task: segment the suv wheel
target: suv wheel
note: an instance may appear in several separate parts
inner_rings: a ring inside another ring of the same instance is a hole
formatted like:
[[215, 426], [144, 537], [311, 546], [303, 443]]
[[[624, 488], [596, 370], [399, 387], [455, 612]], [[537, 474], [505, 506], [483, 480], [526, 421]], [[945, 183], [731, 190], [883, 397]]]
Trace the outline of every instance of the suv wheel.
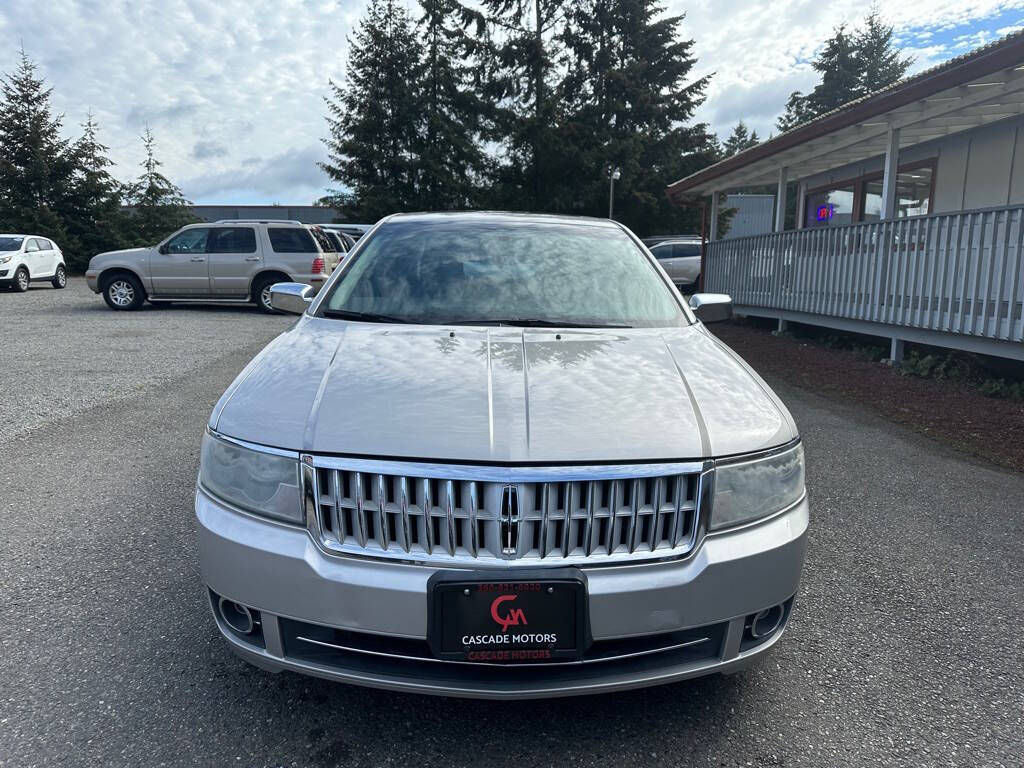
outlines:
[[29, 271], [24, 267], [20, 267], [15, 273], [13, 285], [14, 289], [18, 292], [25, 292], [29, 289], [30, 281]]
[[52, 284], [55, 289], [62, 289], [66, 287], [67, 283], [67, 276], [65, 267], [62, 265], [58, 265], [56, 272], [52, 280]]
[[262, 311], [268, 313], [276, 313], [276, 310], [272, 307], [270, 292], [271, 286], [281, 281], [280, 280], [269, 278], [263, 278], [254, 284], [252, 293], [255, 302]]
[[145, 295], [142, 285], [135, 277], [128, 275], [118, 275], [109, 280], [103, 290], [104, 300], [111, 309], [121, 311], [136, 310], [144, 303]]

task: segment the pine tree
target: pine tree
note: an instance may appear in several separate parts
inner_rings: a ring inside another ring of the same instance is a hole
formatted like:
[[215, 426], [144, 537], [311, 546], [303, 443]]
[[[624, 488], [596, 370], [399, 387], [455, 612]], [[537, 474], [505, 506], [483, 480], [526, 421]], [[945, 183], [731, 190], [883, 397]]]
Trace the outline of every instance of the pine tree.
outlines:
[[67, 239], [59, 214], [67, 193], [67, 186], [73, 172], [73, 161], [67, 140], [61, 136], [62, 115], [53, 116], [50, 100], [52, 91], [35, 73], [36, 66], [22, 49], [18, 66], [14, 73], [0, 77], [0, 230], [42, 234], [64, 245]]
[[756, 131], [750, 131], [742, 120], [740, 120], [724, 143], [723, 148], [723, 154], [726, 156], [731, 156], [745, 150], [757, 145], [760, 141]]
[[719, 147], [704, 124], [691, 124], [694, 111], [702, 101], [708, 78], [689, 79], [695, 62], [692, 40], [680, 39], [679, 30], [683, 16], [666, 16], [658, 0], [585, 0], [575, 6], [566, 43], [570, 56], [564, 95], [572, 110], [567, 125], [572, 129], [559, 152], [574, 144], [585, 148], [586, 154], [574, 173], [563, 174], [584, 202], [583, 214], [607, 216], [609, 182], [604, 168], [609, 165], [621, 168], [621, 177], [615, 188], [615, 218], [640, 231], [648, 233], [699, 230], [699, 212], [675, 208], [664, 195], [665, 179], [677, 179], [718, 159]]
[[904, 75], [912, 62], [911, 57], [905, 57], [893, 46], [893, 28], [883, 23], [877, 8], [873, 6], [865, 20], [864, 27], [851, 35], [843, 24], [836, 28], [832, 37], [828, 39], [812, 65], [821, 75], [821, 81], [807, 96], [797, 91], [791, 94], [784, 113], [776, 123], [780, 131], [786, 131], [829, 112], [853, 100], [872, 93], [897, 81]]
[[99, 141], [97, 124], [90, 110], [82, 126], [83, 134], [72, 147], [75, 167], [75, 173], [71, 182], [69, 200], [63, 216], [71, 245], [64, 246], [63, 251], [71, 269], [84, 270], [92, 256], [103, 251], [116, 249], [124, 246], [123, 232], [124, 218], [121, 212], [122, 186], [109, 171], [114, 163], [105, 155], [109, 148]]
[[560, 121], [559, 108], [561, 75], [559, 69], [563, 48], [561, 33], [569, 0], [481, 0], [481, 9], [474, 17], [478, 34], [477, 54], [484, 75], [481, 79], [481, 98], [492, 105], [490, 139], [500, 144], [502, 152], [495, 179], [499, 193], [494, 202], [501, 206], [524, 210], [554, 210], [552, 187], [562, 180], [560, 156], [564, 144], [554, 128]]
[[860, 95], [870, 94], [888, 86], [902, 78], [913, 61], [912, 57], [904, 57], [893, 45], [893, 26], [884, 24], [877, 8], [873, 6], [865, 21], [863, 29], [859, 30], [855, 37], [855, 44], [860, 73], [859, 84]]
[[477, 197], [481, 172], [484, 166], [484, 155], [477, 140], [480, 132], [483, 109], [473, 83], [472, 69], [468, 55], [470, 45], [463, 28], [454, 22], [464, 17], [464, 10], [459, 0], [420, 0], [423, 14], [418, 23], [424, 51], [422, 99], [422, 116], [418, 176], [419, 208], [423, 210], [447, 210], [473, 207]]
[[330, 160], [321, 166], [331, 179], [347, 188], [326, 198], [346, 216], [371, 221], [395, 212], [414, 210], [419, 204], [418, 179], [421, 169], [420, 161], [422, 108], [421, 88], [423, 67], [419, 55], [420, 48], [408, 12], [393, 0], [372, 0], [351, 42], [345, 84], [330, 83], [331, 95], [327, 99], [330, 136], [325, 140]]
[[132, 211], [126, 223], [127, 239], [135, 245], [152, 245], [182, 226], [197, 220], [188, 210], [189, 201], [184, 198], [180, 189], [159, 171], [161, 163], [155, 156], [155, 139], [148, 124], [142, 136], [146, 156], [141, 165], [143, 172], [129, 188], [126, 197]]

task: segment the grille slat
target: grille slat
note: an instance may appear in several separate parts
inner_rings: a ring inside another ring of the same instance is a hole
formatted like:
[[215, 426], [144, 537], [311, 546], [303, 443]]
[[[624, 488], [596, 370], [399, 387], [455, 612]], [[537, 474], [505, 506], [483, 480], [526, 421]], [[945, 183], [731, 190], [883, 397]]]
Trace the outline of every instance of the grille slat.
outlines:
[[[600, 467], [585, 468], [592, 478], [510, 483], [491, 479], [469, 480], [464, 469], [455, 476], [388, 473], [376, 469], [340, 468], [315, 466], [313, 496], [317, 501], [315, 534], [327, 550], [352, 555], [396, 557], [437, 562], [582, 563], [684, 555], [695, 546], [698, 528], [697, 500], [701, 472], [693, 471], [659, 475], [644, 474], [642, 464], [635, 478], [621, 473], [606, 479], [600, 478]], [[511, 491], [515, 501], [508, 508]]]

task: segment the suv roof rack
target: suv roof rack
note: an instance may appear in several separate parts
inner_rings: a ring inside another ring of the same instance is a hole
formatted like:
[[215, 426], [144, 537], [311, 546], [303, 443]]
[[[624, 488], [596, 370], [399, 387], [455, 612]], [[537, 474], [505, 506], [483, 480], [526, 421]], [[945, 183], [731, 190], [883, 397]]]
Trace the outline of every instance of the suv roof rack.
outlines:
[[211, 222], [213, 224], [223, 225], [239, 223], [260, 224], [289, 224], [303, 226], [303, 222], [297, 220], [279, 219], [223, 219]]

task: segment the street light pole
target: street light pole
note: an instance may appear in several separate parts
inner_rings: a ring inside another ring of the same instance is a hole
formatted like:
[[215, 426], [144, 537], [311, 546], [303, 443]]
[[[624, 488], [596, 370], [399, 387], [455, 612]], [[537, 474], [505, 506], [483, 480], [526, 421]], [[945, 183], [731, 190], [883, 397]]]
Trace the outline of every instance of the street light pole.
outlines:
[[609, 211], [608, 218], [613, 219], [614, 184], [614, 182], [620, 178], [621, 174], [619, 167], [609, 165], [608, 168], [610, 182], [609, 199]]

